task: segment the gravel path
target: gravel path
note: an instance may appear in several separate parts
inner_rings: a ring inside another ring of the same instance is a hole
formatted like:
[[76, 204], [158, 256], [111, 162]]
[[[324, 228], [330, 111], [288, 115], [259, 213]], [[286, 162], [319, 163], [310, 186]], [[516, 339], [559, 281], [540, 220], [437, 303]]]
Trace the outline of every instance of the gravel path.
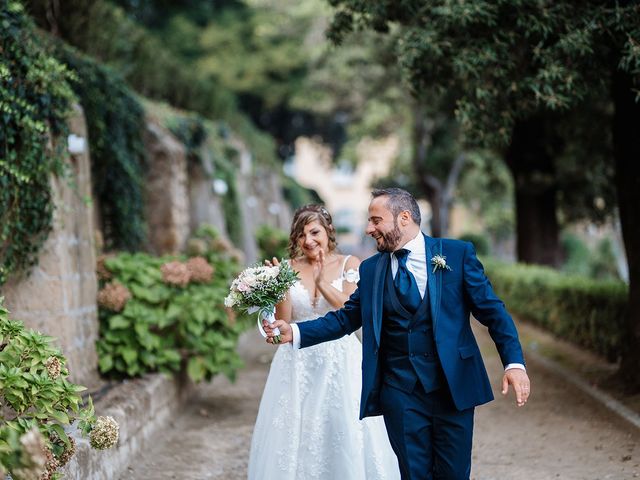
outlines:
[[[513, 397], [504, 398], [496, 391], [496, 401], [476, 409], [476, 417], [472, 479], [477, 480], [600, 480], [609, 479], [622, 480], [640, 478], [640, 431], [626, 423], [570, 385], [566, 384], [557, 375], [530, 361], [528, 369], [532, 382], [532, 397], [525, 408], [516, 409]], [[136, 457], [120, 480], [167, 479], [196, 480], [212, 479], [223, 480], [245, 479], [252, 430], [273, 349], [251, 330], [241, 338], [240, 350], [247, 367], [239, 373], [236, 383], [231, 384], [224, 378], [217, 378], [210, 384], [200, 386], [192, 399], [182, 412], [177, 412], [173, 423], [159, 435], [154, 447]], [[478, 336], [492, 382], [497, 388], [501, 377], [501, 367], [495, 350], [481, 329]]]

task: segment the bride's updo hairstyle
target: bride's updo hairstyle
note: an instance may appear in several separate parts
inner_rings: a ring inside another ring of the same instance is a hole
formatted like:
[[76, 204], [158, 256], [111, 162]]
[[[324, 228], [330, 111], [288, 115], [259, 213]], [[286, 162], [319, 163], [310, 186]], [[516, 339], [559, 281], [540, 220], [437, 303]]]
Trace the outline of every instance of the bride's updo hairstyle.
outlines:
[[297, 209], [294, 214], [289, 238], [288, 251], [290, 258], [294, 259], [301, 255], [301, 251], [298, 247], [298, 238], [303, 234], [305, 226], [314, 221], [318, 221], [321, 226], [325, 229], [328, 237], [328, 248], [330, 253], [337, 248], [336, 238], [331, 216], [328, 211], [324, 206], [315, 204], [307, 204]]

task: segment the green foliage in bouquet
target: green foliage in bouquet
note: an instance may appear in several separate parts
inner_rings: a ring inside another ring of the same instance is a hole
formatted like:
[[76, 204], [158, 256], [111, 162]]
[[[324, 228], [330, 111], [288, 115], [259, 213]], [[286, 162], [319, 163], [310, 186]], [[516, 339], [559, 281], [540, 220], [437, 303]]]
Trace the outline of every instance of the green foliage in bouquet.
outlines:
[[[19, 271], [34, 264], [39, 250], [46, 239], [51, 227], [53, 210], [50, 181], [53, 174], [61, 174], [64, 170], [64, 141], [58, 141], [67, 131], [66, 121], [74, 95], [69, 86], [70, 73], [65, 67], [46, 52], [20, 2], [11, 0], [0, 0], [0, 286], [6, 281], [10, 273]], [[47, 143], [53, 139], [53, 147]]]
[[[9, 312], [2, 306], [3, 300], [0, 296], [0, 407], [0, 471], [9, 472], [15, 480], [30, 478], [59, 478], [57, 470], [68, 462], [75, 452], [75, 441], [66, 430], [73, 422], [82, 435], [97, 439], [100, 448], [109, 448], [117, 444], [118, 426], [109, 416], [96, 418], [91, 398], [85, 406], [79, 393], [87, 389], [69, 381], [65, 358], [60, 351], [52, 345], [53, 338], [45, 336], [33, 330], [26, 329], [22, 323], [9, 319]], [[97, 422], [107, 422], [110, 426], [109, 435], [95, 429]]]
[[[100, 324], [100, 338], [97, 345], [100, 372], [112, 376], [137, 376], [149, 372], [178, 373], [184, 366], [192, 381], [209, 380], [219, 372], [233, 379], [241, 361], [235, 350], [242, 326], [235, 322], [234, 314], [224, 307], [224, 300], [230, 280], [238, 269], [237, 263], [227, 254], [212, 250], [206, 241], [204, 232], [200, 232], [202, 244], [204, 255], [196, 257], [154, 257], [143, 253], [118, 255], [104, 260], [104, 264], [97, 269], [101, 272], [103, 286], [98, 296]], [[190, 242], [190, 249], [197, 249], [198, 243]]]

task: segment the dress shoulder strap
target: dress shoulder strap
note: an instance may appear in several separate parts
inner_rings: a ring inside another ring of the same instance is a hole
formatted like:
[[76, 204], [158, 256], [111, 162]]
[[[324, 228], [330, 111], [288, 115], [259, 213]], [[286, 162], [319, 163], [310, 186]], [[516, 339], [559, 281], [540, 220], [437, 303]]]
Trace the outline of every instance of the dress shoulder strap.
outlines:
[[351, 256], [352, 255], [346, 255], [343, 261], [341, 272], [341, 278], [343, 278], [345, 274], [345, 270], [346, 264], [348, 260]]

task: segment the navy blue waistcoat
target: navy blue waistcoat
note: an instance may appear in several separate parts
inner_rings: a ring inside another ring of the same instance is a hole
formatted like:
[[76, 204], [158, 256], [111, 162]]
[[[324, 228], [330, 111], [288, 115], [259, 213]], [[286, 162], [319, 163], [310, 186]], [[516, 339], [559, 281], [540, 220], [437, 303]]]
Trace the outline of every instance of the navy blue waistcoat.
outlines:
[[433, 391], [442, 386], [444, 382], [444, 377], [435, 346], [432, 321], [429, 306], [429, 288], [415, 314], [410, 312], [404, 308], [398, 299], [389, 263], [387, 271], [383, 300], [383, 314], [381, 338], [382, 368], [384, 382], [407, 393], [411, 393], [419, 380], [426, 392]]

